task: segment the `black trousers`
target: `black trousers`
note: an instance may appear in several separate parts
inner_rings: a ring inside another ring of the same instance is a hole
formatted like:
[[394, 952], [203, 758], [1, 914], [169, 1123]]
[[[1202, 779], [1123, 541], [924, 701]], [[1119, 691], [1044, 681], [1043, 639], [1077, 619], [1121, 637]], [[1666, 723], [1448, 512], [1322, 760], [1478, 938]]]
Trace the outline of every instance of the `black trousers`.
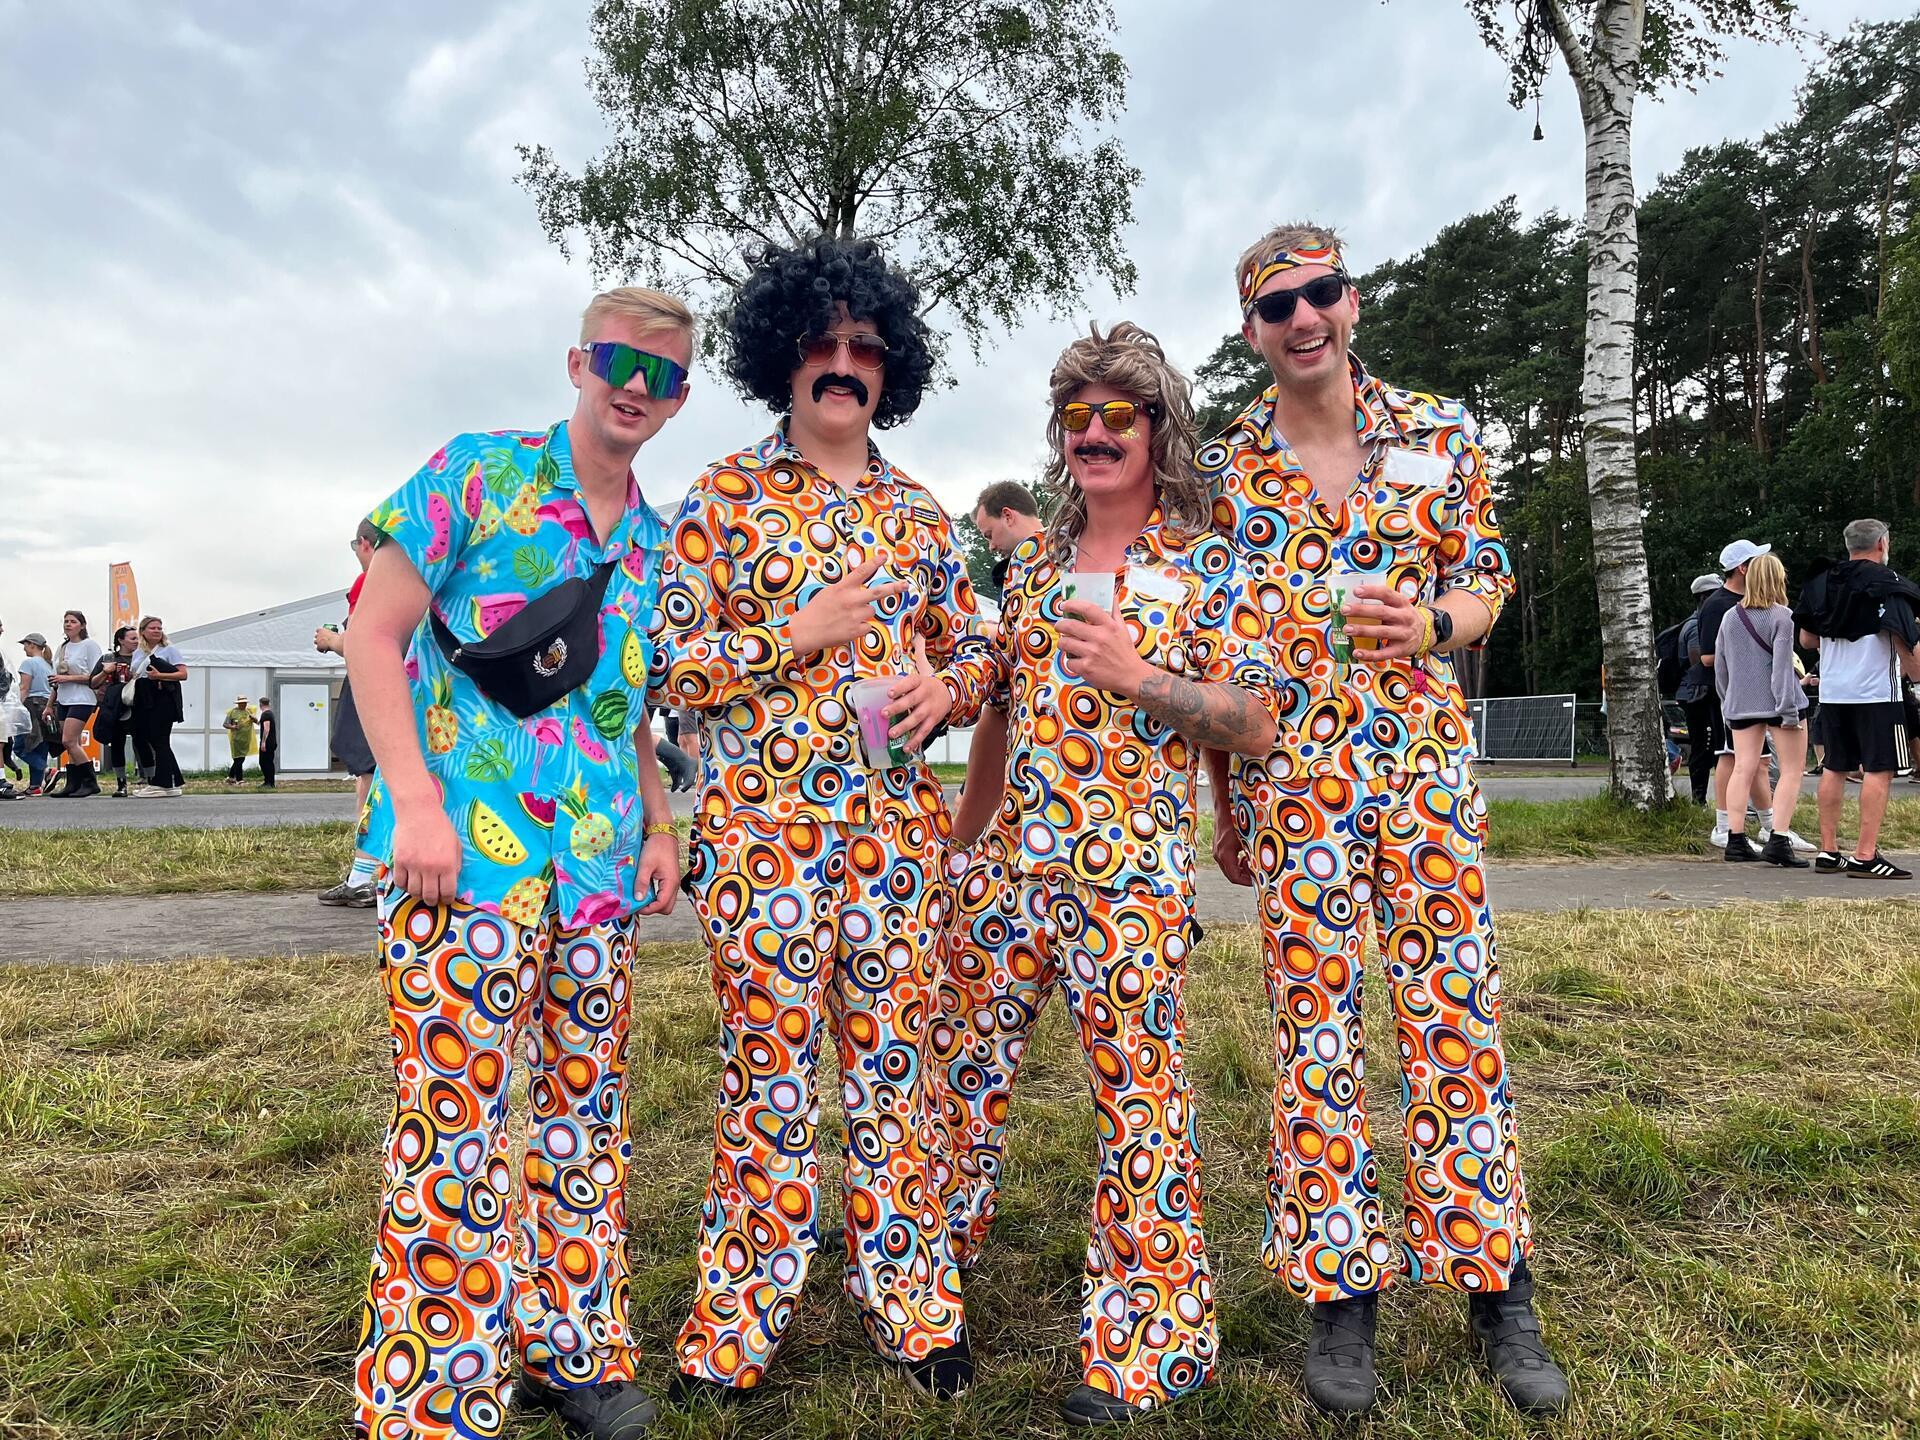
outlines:
[[242, 778], [246, 756], [232, 757], [228, 773], [228, 780], [236, 782]]
[[176, 788], [182, 786], [183, 778], [171, 747], [170, 738], [175, 723], [170, 716], [161, 717], [150, 713], [134, 718], [134, 734], [137, 750], [150, 757], [151, 767], [150, 783], [161, 788]]
[[1693, 797], [1696, 804], [1706, 804], [1710, 796], [1712, 780], [1718, 752], [1725, 744], [1725, 730], [1717, 695], [1711, 692], [1698, 700], [1680, 702], [1687, 718], [1689, 737], [1688, 767]]
[[263, 777], [263, 784], [268, 787], [274, 787], [277, 767], [277, 748], [266, 748], [259, 752], [258, 759]]

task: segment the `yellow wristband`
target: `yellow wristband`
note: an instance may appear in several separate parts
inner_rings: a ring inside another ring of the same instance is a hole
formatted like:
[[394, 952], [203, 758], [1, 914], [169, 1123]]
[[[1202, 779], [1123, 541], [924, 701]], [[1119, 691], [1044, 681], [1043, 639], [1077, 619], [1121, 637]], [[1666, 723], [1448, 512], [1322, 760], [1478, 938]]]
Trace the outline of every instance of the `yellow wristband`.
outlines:
[[662, 822], [644, 824], [644, 838], [651, 838], [661, 834], [672, 835], [677, 834], [676, 827], [673, 822]]
[[1423, 626], [1421, 639], [1416, 649], [1416, 658], [1423, 658], [1432, 652], [1436, 643], [1436, 625], [1431, 607], [1421, 606], [1420, 611]]

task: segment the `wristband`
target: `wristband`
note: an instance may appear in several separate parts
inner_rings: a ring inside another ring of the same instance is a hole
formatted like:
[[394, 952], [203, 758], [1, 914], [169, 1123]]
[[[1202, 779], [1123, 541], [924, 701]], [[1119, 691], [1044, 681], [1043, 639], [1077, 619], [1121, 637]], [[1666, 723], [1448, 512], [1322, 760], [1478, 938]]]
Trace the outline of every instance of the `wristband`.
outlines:
[[676, 827], [672, 821], [656, 823], [648, 823], [644, 825], [644, 838], [650, 838], [663, 834], [672, 835], [677, 834]]
[[1423, 658], [1432, 652], [1436, 642], [1436, 628], [1433, 613], [1430, 607], [1421, 606], [1419, 610], [1422, 626], [1421, 636], [1415, 647], [1414, 658]]

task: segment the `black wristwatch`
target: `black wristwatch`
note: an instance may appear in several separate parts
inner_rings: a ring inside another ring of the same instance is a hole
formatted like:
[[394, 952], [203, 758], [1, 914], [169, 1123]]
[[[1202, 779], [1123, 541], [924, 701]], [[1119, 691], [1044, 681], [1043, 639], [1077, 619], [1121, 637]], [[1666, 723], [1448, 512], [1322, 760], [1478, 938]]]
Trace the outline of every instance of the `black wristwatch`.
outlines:
[[1440, 650], [1450, 642], [1454, 631], [1454, 619], [1450, 613], [1433, 606], [1429, 607], [1433, 620], [1434, 643], [1432, 648], [1436, 651]]

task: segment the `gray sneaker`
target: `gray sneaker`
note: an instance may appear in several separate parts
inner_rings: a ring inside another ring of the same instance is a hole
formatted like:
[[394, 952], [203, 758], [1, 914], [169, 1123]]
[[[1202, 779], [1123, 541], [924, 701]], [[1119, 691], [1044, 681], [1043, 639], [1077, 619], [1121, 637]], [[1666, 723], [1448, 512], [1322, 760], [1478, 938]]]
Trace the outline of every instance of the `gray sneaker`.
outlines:
[[317, 896], [320, 904], [337, 907], [360, 908], [373, 908], [376, 902], [375, 888], [372, 881], [356, 885], [349, 880], [343, 880], [339, 884]]

